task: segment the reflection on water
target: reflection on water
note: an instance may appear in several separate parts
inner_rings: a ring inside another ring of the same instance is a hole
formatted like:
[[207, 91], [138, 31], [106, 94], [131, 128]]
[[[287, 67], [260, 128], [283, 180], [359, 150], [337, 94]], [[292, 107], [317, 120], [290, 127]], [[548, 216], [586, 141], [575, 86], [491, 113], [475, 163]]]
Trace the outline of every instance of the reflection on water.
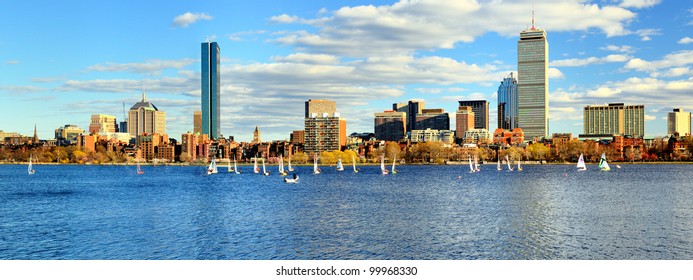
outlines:
[[573, 166], [525, 166], [522, 172], [495, 171], [495, 166], [482, 166], [482, 172], [469, 174], [463, 166], [401, 166], [398, 175], [379, 175], [378, 167], [362, 167], [361, 173], [339, 172], [325, 166], [323, 175], [311, 175], [308, 167], [299, 167], [300, 184], [284, 184], [279, 176], [217, 174], [213, 176], [204, 176], [204, 167], [146, 167], [146, 174], [137, 176], [132, 166], [37, 166], [37, 175], [24, 176], [25, 166], [0, 166], [0, 259], [689, 259], [693, 258], [693, 190], [688, 181], [693, 173], [693, 165], [627, 165], [611, 172], [575, 171]]

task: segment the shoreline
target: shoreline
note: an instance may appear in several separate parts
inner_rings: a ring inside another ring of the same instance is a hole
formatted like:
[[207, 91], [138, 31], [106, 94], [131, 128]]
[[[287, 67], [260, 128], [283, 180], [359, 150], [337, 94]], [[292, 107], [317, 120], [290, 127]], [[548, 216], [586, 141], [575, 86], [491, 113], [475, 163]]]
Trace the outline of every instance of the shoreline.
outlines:
[[[53, 163], [31, 162], [35, 165], [89, 165], [112, 166], [136, 166], [136, 163], [101, 163], [97, 164], [91, 163]], [[645, 162], [624, 162], [614, 161], [609, 164], [618, 164], [622, 165], [637, 164], [693, 164], [693, 161], [667, 161]], [[209, 163], [172, 163], [164, 164], [140, 163], [141, 166], [207, 166]], [[441, 164], [427, 163], [409, 163], [397, 164], [400, 165], [409, 165], [413, 166], [422, 165], [432, 166], [437, 165], [468, 165], [467, 160], [462, 162], [446, 162]], [[541, 163], [534, 161], [529, 161], [525, 162], [522, 162], [522, 165], [574, 165], [578, 162], [547, 162]], [[28, 162], [0, 162], [0, 165], [28, 165]], [[357, 166], [379, 166], [381, 163], [358, 163]], [[496, 161], [489, 161], [484, 163], [480, 163], [480, 165], [496, 165]], [[291, 164], [294, 166], [313, 166], [313, 164]], [[250, 163], [244, 163], [236, 165], [240, 166], [254, 166]], [[336, 164], [322, 164], [318, 166], [336, 166]], [[598, 164], [598, 162], [586, 162], [586, 164]], [[271, 164], [267, 166], [278, 166], [278, 164]]]

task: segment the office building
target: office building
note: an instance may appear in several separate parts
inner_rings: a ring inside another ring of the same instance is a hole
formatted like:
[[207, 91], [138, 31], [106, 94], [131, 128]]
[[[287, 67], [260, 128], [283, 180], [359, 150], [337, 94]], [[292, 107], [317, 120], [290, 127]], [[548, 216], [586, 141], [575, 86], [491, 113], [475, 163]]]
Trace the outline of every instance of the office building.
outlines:
[[145, 133], [151, 134], [153, 133], [162, 134], [166, 134], [166, 113], [158, 110], [158, 108], [146, 100], [146, 95], [143, 91], [142, 96], [142, 100], [133, 105], [128, 112], [128, 120], [127, 131], [132, 137], [136, 137]]
[[418, 130], [412, 130], [410, 133], [410, 140], [412, 143], [423, 142], [442, 142], [448, 144], [454, 143], [455, 135], [451, 130], [438, 130], [428, 128], [430, 129]]
[[490, 131], [486, 129], [470, 129], [465, 132], [464, 137], [464, 142], [467, 143], [490, 143], [492, 139], [492, 135]]
[[456, 115], [456, 139], [460, 140], [465, 138], [465, 133], [475, 127], [475, 113], [472, 108], [473, 107], [467, 106], [459, 106]]
[[405, 138], [406, 132], [406, 112], [399, 112], [391, 110], [387, 110], [381, 113], [374, 113], [374, 126], [375, 138], [379, 140], [392, 141], [398, 141]]
[[193, 114], [193, 133], [197, 133], [201, 134], [202, 132], [202, 112], [200, 111], [194, 111]]
[[485, 100], [472, 100], [470, 101], [458, 101], [459, 106], [466, 106], [470, 107], [474, 113], [474, 127], [470, 128], [481, 129], [488, 129], [489, 125], [489, 102]]
[[674, 111], [668, 113], [668, 128], [667, 132], [669, 135], [673, 135], [677, 133], [681, 136], [687, 136], [691, 135], [691, 112], [684, 112], [681, 108], [676, 108], [672, 110]]
[[305, 102], [305, 115], [309, 117], [304, 118], [305, 133], [304, 148], [305, 152], [311, 154], [326, 151], [330, 151], [339, 150], [346, 145], [346, 120], [342, 119], [336, 109], [336, 102], [325, 100], [309, 100]]
[[216, 140], [221, 139], [220, 126], [220, 48], [216, 42], [205, 42], [201, 44], [201, 134], [207, 134], [211, 139]]
[[63, 127], [59, 127], [55, 132], [56, 145], [61, 146], [76, 145], [79, 137], [85, 131], [76, 125], [72, 124], [68, 124]]
[[442, 109], [422, 109], [420, 113], [416, 115], [414, 127], [418, 130], [424, 130], [428, 129], [437, 130], [450, 130], [450, 118], [448, 114]]
[[607, 105], [595, 105], [585, 106], [583, 117], [584, 134], [579, 135], [582, 139], [594, 136], [628, 135], [640, 138], [644, 137], [644, 105], [629, 105], [627, 106], [622, 103], [610, 103]]
[[290, 135], [290, 143], [293, 144], [304, 144], [305, 142], [305, 130], [294, 130]]
[[497, 114], [498, 118], [497, 122], [498, 128], [509, 130], [518, 127], [517, 120], [518, 122], [518, 82], [512, 72], [504, 78], [499, 87], [497, 92], [498, 106], [498, 110]]
[[545, 31], [534, 27], [534, 19], [532, 16], [532, 28], [522, 31], [518, 43], [518, 82], [517, 86], [518, 94], [518, 125], [524, 132], [525, 141], [544, 138], [548, 136], [548, 110], [549, 106], [548, 91], [548, 44]]
[[416, 127], [416, 120], [418, 115], [421, 114], [426, 104], [423, 101], [411, 100], [405, 103], [394, 103], [392, 109], [393, 110], [398, 112], [402, 112], [406, 113], [407, 118], [406, 123], [406, 131], [411, 131], [415, 129], [422, 129]]
[[114, 133], [117, 131], [116, 117], [111, 115], [99, 114], [92, 114], [91, 117], [91, 121], [89, 127], [89, 133], [93, 134]]

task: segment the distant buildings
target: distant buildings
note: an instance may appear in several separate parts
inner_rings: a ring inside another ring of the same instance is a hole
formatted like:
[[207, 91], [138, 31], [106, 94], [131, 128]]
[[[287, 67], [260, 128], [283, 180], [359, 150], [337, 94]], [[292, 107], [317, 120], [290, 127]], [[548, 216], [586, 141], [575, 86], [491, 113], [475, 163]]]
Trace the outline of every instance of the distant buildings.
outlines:
[[681, 136], [686, 136], [691, 135], [691, 112], [684, 112], [681, 108], [676, 108], [672, 110], [674, 111], [668, 113], [667, 132], [669, 135], [673, 135], [677, 133]]
[[256, 127], [253, 133], [253, 138], [252, 143], [261, 143], [261, 136], [258, 125]]
[[498, 123], [496, 127], [508, 130], [518, 127], [518, 82], [512, 72], [507, 76], [505, 77], [498, 88], [497, 94], [498, 104], [498, 110], [497, 115]]
[[220, 48], [216, 42], [205, 42], [201, 44], [201, 112], [202, 118], [201, 127], [201, 133], [209, 135], [212, 139], [217, 140], [221, 138], [220, 127], [220, 52]]
[[521, 128], [517, 128], [510, 130], [505, 130], [501, 128], [497, 128], [493, 134], [493, 143], [502, 145], [506, 146], [507, 145], [514, 145], [523, 143], [525, 136], [523, 131]]
[[525, 140], [532, 140], [536, 138], [545, 138], [548, 132], [548, 44], [545, 31], [534, 27], [534, 20], [532, 17], [532, 27], [521, 32], [518, 44], [518, 125], [524, 132]]
[[78, 141], [79, 136], [85, 131], [76, 125], [72, 124], [68, 124], [63, 127], [57, 128], [55, 132], [56, 145], [63, 146], [72, 145], [76, 145]]
[[93, 134], [114, 133], [118, 131], [118, 127], [116, 123], [116, 117], [112, 115], [98, 114], [91, 115], [91, 119], [89, 127], [89, 133]]
[[374, 127], [375, 135], [376, 139], [380, 140], [393, 141], [398, 141], [405, 138], [406, 134], [406, 126], [407, 116], [405, 112], [400, 112], [389, 110], [387, 110], [381, 113], [374, 113]]
[[583, 117], [584, 134], [579, 135], [582, 139], [594, 136], [609, 135], [628, 135], [640, 138], [644, 137], [644, 105], [629, 105], [627, 106], [622, 103], [610, 103], [607, 105], [595, 105], [585, 106]]
[[133, 105], [128, 112], [128, 132], [132, 137], [136, 137], [145, 133], [151, 134], [155, 133], [162, 134], [166, 134], [166, 113], [158, 110], [158, 108], [146, 100], [146, 95], [143, 91], [142, 96], [142, 100]]
[[492, 140], [492, 136], [489, 130], [485, 129], [470, 129], [465, 132], [464, 138], [464, 142], [467, 143], [490, 143]]
[[290, 143], [293, 144], [299, 144], [303, 145], [305, 142], [305, 130], [294, 130], [290, 135]]
[[473, 107], [467, 106], [459, 106], [456, 115], [456, 138], [459, 141], [465, 138], [465, 133], [469, 130], [474, 129], [475, 123], [475, 113], [472, 108]]
[[193, 133], [202, 133], [202, 112], [200, 111], [194, 111], [193, 114]]
[[422, 109], [420, 114], [417, 114], [416, 118], [416, 122], [414, 126], [416, 129], [414, 130], [424, 130], [428, 129], [435, 130], [450, 130], [450, 118], [448, 114], [442, 109]]
[[429, 128], [424, 130], [412, 130], [410, 134], [410, 141], [414, 143], [421, 142], [442, 142], [448, 144], [454, 143], [455, 138], [455, 134], [450, 130], [438, 130]]
[[336, 109], [336, 102], [325, 100], [309, 100], [305, 102], [306, 111], [304, 115], [309, 116], [304, 119], [305, 133], [304, 151], [308, 153], [319, 153], [323, 151], [328, 151], [339, 150], [346, 145], [346, 120], [342, 119]]
[[423, 129], [421, 128], [417, 128], [416, 125], [418, 115], [423, 113], [422, 110], [424, 109], [425, 103], [422, 101], [411, 100], [406, 103], [394, 103], [392, 110], [399, 112], [403, 112], [406, 113], [407, 120], [406, 121], [406, 131], [411, 131], [415, 129]]
[[474, 113], [474, 127], [470, 128], [470, 129], [474, 128], [479, 129], [487, 129], [488, 131], [489, 125], [489, 102], [485, 100], [472, 100], [470, 101], [459, 101], [459, 106], [467, 106], [471, 107], [471, 108]]

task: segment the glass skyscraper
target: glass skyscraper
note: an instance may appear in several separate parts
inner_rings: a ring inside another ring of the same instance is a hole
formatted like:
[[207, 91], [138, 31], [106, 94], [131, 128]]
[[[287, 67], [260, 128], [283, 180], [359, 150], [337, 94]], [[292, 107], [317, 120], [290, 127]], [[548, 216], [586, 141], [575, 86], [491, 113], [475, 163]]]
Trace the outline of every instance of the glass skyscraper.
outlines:
[[217, 140], [221, 137], [220, 130], [220, 50], [217, 42], [205, 42], [201, 44], [201, 90], [202, 134], [207, 134], [211, 138]]
[[504, 78], [499, 87], [497, 92], [498, 106], [498, 127], [507, 130], [511, 130], [518, 127], [517, 119], [518, 117], [518, 82], [512, 72]]
[[520, 33], [520, 39], [518, 43], [518, 125], [524, 132], [525, 140], [533, 140], [536, 138], [540, 139], [548, 135], [548, 44], [545, 31], [536, 28], [533, 23], [531, 28]]

